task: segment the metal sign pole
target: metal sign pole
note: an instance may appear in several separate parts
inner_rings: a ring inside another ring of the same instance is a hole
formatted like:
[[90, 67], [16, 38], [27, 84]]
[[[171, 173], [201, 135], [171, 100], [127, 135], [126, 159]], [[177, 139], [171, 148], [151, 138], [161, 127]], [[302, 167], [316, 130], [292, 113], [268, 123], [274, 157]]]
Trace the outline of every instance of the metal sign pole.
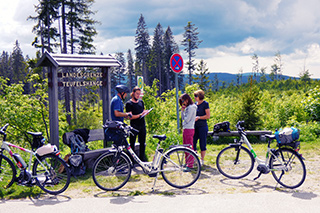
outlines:
[[175, 74], [175, 78], [176, 96], [176, 104], [177, 122], [177, 126], [178, 132], [180, 135], [180, 129], [179, 125], [180, 121], [179, 116], [179, 109], [178, 98], [179, 100], [178, 93], [178, 73], [182, 71], [183, 67], [183, 59], [180, 54], [175, 53], [175, 54], [172, 55], [170, 59], [170, 66], [172, 70], [177, 74]]
[[179, 115], [179, 109], [178, 98], [179, 100], [178, 93], [178, 73], [175, 73], [175, 79], [176, 95], [176, 105], [177, 121], [177, 127], [179, 135], [180, 133], [180, 129], [179, 122], [180, 124], [179, 120], [180, 122]]

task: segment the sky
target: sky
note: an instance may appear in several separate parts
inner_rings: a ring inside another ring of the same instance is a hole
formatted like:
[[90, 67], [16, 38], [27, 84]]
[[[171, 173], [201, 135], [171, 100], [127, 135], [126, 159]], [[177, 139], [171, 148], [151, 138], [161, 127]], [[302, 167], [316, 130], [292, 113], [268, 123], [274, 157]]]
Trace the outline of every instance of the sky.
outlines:
[[[180, 48], [180, 53], [186, 63], [187, 56], [181, 43], [185, 27], [189, 21], [198, 28], [199, 38], [202, 42], [196, 52], [195, 61], [199, 62], [203, 58], [210, 72], [223, 72], [237, 74], [241, 69], [244, 73], [252, 72], [253, 62], [252, 57], [255, 53], [259, 58], [259, 68], [266, 68], [266, 72], [270, 73], [271, 65], [275, 64], [275, 54], [280, 52], [283, 68], [283, 74], [297, 78], [303, 70], [308, 70], [312, 78], [320, 78], [320, 0], [314, 0], [196, 0], [96, 0], [91, 9], [97, 12], [93, 18], [101, 23], [96, 26], [98, 33], [94, 42], [97, 53], [112, 54], [119, 52], [127, 53], [129, 48], [134, 54], [136, 29], [140, 15], [143, 14], [151, 39], [158, 22], [162, 25], [164, 32], [169, 25]], [[35, 35], [31, 32], [35, 22], [27, 21], [27, 17], [36, 15], [34, 6], [38, 4], [38, 0], [13, 0], [7, 1], [1, 0], [0, 13], [0, 51], [12, 52], [16, 40], [18, 40], [24, 55], [35, 57], [36, 50], [31, 45]]]

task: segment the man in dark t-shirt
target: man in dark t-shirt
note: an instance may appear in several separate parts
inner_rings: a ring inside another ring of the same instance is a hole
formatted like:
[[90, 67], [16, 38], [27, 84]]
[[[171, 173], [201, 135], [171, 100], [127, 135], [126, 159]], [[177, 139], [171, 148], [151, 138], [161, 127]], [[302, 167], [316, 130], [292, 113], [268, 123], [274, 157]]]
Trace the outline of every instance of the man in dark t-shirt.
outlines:
[[143, 161], [146, 161], [145, 154], [145, 150], [146, 144], [145, 146], [146, 136], [146, 128], [144, 116], [142, 116], [146, 114], [146, 110], [144, 108], [144, 102], [140, 99], [139, 98], [141, 93], [141, 89], [139, 87], [135, 87], [132, 93], [131, 94], [131, 98], [126, 104], [126, 112], [132, 114], [132, 116], [130, 119], [130, 124], [131, 126], [139, 131], [140, 132], [134, 135], [130, 135], [130, 145], [133, 150], [135, 150], [135, 144], [136, 138], [138, 135], [138, 140], [140, 144], [139, 155], [138, 153], [139, 158]]

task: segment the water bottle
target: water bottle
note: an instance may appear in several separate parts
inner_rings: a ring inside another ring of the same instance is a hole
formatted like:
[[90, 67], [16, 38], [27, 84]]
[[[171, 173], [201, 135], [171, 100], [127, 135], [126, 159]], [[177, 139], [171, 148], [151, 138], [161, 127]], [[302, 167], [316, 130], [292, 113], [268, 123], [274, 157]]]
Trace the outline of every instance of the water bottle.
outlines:
[[18, 167], [21, 169], [25, 169], [27, 166], [27, 165], [20, 155], [18, 153], [14, 153], [13, 155], [13, 159], [14, 158], [16, 162]]

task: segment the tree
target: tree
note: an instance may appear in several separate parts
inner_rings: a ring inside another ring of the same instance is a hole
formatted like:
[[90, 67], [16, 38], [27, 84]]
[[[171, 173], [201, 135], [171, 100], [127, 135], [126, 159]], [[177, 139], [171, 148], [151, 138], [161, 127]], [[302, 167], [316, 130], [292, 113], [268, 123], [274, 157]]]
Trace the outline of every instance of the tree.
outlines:
[[138, 68], [142, 73], [143, 78], [146, 85], [149, 85], [147, 69], [147, 65], [148, 57], [150, 53], [150, 48], [149, 39], [150, 41], [148, 30], [143, 16], [142, 13], [139, 19], [137, 28], [136, 33], [135, 42], [136, 48], [135, 46], [136, 55], [136, 59], [139, 64]]
[[[163, 37], [164, 49], [164, 82], [166, 82], [165, 87], [164, 85], [164, 90], [171, 90], [174, 86], [175, 73], [171, 70], [170, 64], [170, 60], [171, 56], [175, 53], [179, 53], [179, 48], [175, 41], [174, 40], [173, 34], [169, 25]], [[183, 81], [181, 77], [183, 76], [181, 75], [179, 75], [179, 81]]]
[[36, 22], [36, 24], [31, 31], [37, 35], [31, 44], [37, 48], [41, 48], [41, 52], [44, 53], [44, 51], [52, 52], [53, 49], [52, 46], [55, 47], [59, 45], [57, 41], [59, 37], [58, 29], [53, 25], [56, 20], [60, 17], [59, 13], [60, 1], [62, 0], [39, 0], [39, 4], [35, 6], [35, 10], [38, 16], [29, 16], [27, 20], [32, 20]]
[[199, 40], [198, 36], [199, 32], [197, 32], [198, 28], [193, 24], [190, 22], [188, 22], [187, 26], [183, 29], [185, 29], [185, 31], [183, 35], [182, 45], [185, 46], [184, 52], [185, 51], [186, 51], [188, 55], [188, 59], [187, 63], [189, 76], [189, 84], [191, 85], [192, 78], [192, 74], [195, 69], [195, 67], [194, 60], [191, 58], [195, 57], [195, 50], [199, 48], [197, 47], [201, 44], [202, 40]]
[[135, 78], [134, 66], [134, 62], [132, 56], [131, 50], [129, 49], [127, 53], [127, 69], [128, 81], [129, 87], [130, 89], [134, 87], [133, 85], [136, 85]]
[[259, 91], [258, 87], [253, 84], [253, 80], [251, 76], [250, 81], [250, 88], [244, 92], [243, 92], [241, 96], [241, 100], [239, 106], [239, 110], [237, 113], [237, 120], [244, 120], [245, 122], [245, 128], [249, 130], [255, 130], [261, 123], [259, 111]]
[[281, 80], [283, 64], [282, 63], [281, 55], [279, 51], [275, 54], [275, 57], [274, 62], [275, 62], [272, 66], [271, 64], [271, 69], [270, 78], [273, 80]]
[[157, 78], [159, 81], [159, 94], [161, 95], [164, 90], [163, 91], [164, 79], [164, 71], [163, 73], [164, 65], [164, 42], [163, 38], [164, 34], [163, 29], [160, 23], [158, 23], [154, 31], [153, 42], [151, 51], [151, 55], [150, 59], [152, 60], [153, 73], [152, 74], [151, 79]]
[[257, 75], [259, 72], [259, 59], [257, 55], [258, 54], [254, 54], [252, 57], [253, 62], [254, 60], [252, 69], [253, 77], [256, 81], [257, 79]]
[[124, 56], [125, 55], [121, 52], [117, 52], [115, 58], [120, 62], [121, 66], [119, 67], [113, 67], [111, 73], [112, 71], [111, 82], [111, 87], [114, 88], [117, 86], [115, 85], [123, 84], [125, 80], [125, 70], [126, 64]]
[[237, 86], [238, 86], [242, 83], [243, 69], [241, 68], [240, 67], [239, 72], [237, 75]]
[[25, 64], [25, 60], [21, 48], [20, 50], [20, 45], [18, 41], [19, 40], [17, 40], [13, 49], [13, 51], [11, 55], [10, 54], [9, 63], [10, 71], [9, 76], [8, 76], [10, 80], [10, 84], [14, 83], [25, 82], [26, 73], [25, 70], [26, 66]]
[[208, 74], [208, 68], [206, 68], [206, 64], [202, 58], [199, 63], [197, 68], [197, 72], [195, 77], [193, 77], [193, 82], [198, 84], [201, 90], [205, 91], [208, 90], [210, 83], [210, 82]]

